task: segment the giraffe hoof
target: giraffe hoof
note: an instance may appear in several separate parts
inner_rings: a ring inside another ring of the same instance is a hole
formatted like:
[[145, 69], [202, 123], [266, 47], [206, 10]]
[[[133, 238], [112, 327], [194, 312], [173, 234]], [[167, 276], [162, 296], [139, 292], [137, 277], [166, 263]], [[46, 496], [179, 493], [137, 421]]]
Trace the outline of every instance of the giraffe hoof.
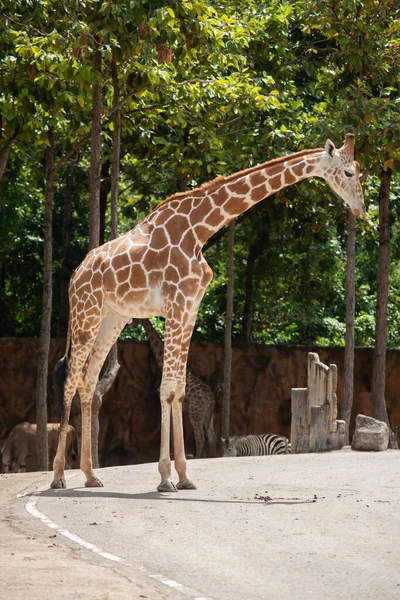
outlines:
[[177, 488], [176, 487], [171, 481], [167, 480], [166, 482], [163, 482], [158, 485], [157, 490], [159, 492], [177, 492]]
[[85, 487], [104, 487], [102, 483], [97, 477], [93, 477], [85, 482]]
[[64, 477], [60, 477], [62, 478], [54, 478], [54, 479], [50, 485], [50, 488], [53, 489], [65, 489], [66, 487], [66, 482]]
[[197, 489], [197, 486], [189, 479], [187, 479], [181, 482], [178, 482], [177, 487], [180, 490], [192, 490]]

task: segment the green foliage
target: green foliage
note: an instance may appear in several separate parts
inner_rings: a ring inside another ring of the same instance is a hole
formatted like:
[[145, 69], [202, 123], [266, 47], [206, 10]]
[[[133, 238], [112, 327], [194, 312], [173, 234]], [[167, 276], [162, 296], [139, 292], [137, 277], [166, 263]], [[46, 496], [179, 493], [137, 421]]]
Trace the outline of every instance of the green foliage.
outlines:
[[[338, 144], [349, 129], [357, 134], [357, 159], [372, 175], [365, 185], [369, 216], [359, 227], [357, 246], [357, 286], [356, 343], [361, 345], [374, 343], [375, 294], [378, 248], [378, 195], [380, 170], [386, 165], [394, 169], [391, 203], [392, 253], [388, 344], [400, 346], [400, 230], [398, 226], [400, 187], [398, 172], [400, 35], [398, 2], [336, 2], [268, 0], [264, 2], [224, 0], [214, 3], [203, 0], [161, 2], [144, 0], [103, 2], [92, 0], [57, 2], [46, 0], [40, 3], [3, 1], [0, 16], [0, 44], [1, 116], [0, 158], [10, 140], [13, 144], [1, 189], [0, 212], [0, 320], [2, 335], [38, 336], [42, 287], [42, 246], [44, 162], [48, 128], [55, 127], [57, 162], [79, 147], [57, 175], [54, 206], [54, 325], [57, 321], [62, 253], [62, 216], [66, 175], [73, 175], [74, 188], [71, 262], [75, 268], [83, 258], [87, 247], [89, 141], [91, 126], [91, 98], [93, 82], [101, 81], [103, 96], [103, 161], [110, 160], [113, 125], [110, 59], [115, 51], [121, 92], [122, 144], [119, 228], [120, 234], [131, 228], [165, 197], [219, 175], [231, 173], [292, 151], [322, 145], [329, 136]], [[251, 210], [236, 225], [234, 336], [241, 339], [248, 257], [251, 248], [257, 241], [261, 248], [254, 267], [253, 340], [259, 343], [344, 344], [346, 213], [338, 200], [323, 183], [306, 181], [265, 202], [261, 211]], [[194, 338], [223, 341], [226, 291], [226, 241], [224, 237], [205, 253], [215, 277], [201, 306]], [[99, 47], [102, 57], [101, 73], [93, 70], [93, 53]], [[126, 337], [144, 335], [139, 325], [123, 332]]]

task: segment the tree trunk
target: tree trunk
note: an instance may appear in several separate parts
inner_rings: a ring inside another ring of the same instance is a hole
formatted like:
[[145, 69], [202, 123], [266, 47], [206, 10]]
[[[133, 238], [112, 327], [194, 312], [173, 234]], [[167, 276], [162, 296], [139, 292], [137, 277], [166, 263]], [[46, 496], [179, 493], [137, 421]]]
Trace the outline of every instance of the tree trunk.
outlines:
[[254, 273], [256, 264], [258, 259], [269, 242], [269, 228], [267, 222], [263, 222], [263, 224], [258, 238], [254, 244], [252, 244], [249, 250], [247, 261], [245, 289], [245, 301], [243, 315], [243, 321], [242, 332], [243, 340], [247, 343], [251, 343], [253, 314], [254, 292]]
[[98, 443], [100, 426], [99, 425], [99, 412], [102, 405], [103, 396], [108, 392], [114, 382], [120, 368], [117, 351], [117, 343], [115, 343], [110, 350], [107, 360], [107, 368], [97, 383], [93, 398], [91, 422], [92, 431], [91, 435], [92, 455], [92, 460], [93, 468], [99, 468], [100, 464], [99, 460]]
[[[113, 90], [114, 123], [113, 140], [112, 166], [111, 181], [111, 232], [110, 239], [116, 238], [118, 234], [117, 226], [118, 224], [118, 191], [120, 168], [120, 147], [121, 131], [120, 110], [118, 109], [120, 93], [115, 53], [114, 49], [111, 67], [112, 72]], [[92, 452], [93, 468], [99, 468], [98, 448], [99, 426], [99, 411], [101, 407], [104, 394], [108, 392], [112, 385], [116, 377], [120, 367], [118, 359], [117, 341], [110, 350], [107, 360], [107, 368], [105, 372], [99, 380], [94, 394], [92, 410]]]
[[10, 151], [18, 136], [19, 130], [17, 129], [11, 137], [5, 140], [2, 140], [0, 144], [0, 183], [2, 180], [5, 172]]
[[345, 437], [344, 444], [349, 446], [349, 429], [353, 400], [354, 366], [354, 332], [355, 310], [355, 264], [356, 242], [356, 217], [349, 210], [349, 217], [347, 247], [346, 286], [346, 323], [345, 346], [344, 369], [343, 399], [340, 418], [345, 421]]
[[110, 160], [108, 159], [101, 164], [100, 188], [99, 197], [99, 219], [100, 223], [99, 228], [99, 245], [105, 244], [106, 239], [105, 233], [106, 223], [107, 199], [111, 189], [110, 170]]
[[63, 212], [63, 227], [62, 231], [63, 245], [63, 253], [61, 270], [60, 293], [60, 307], [57, 325], [57, 337], [61, 338], [66, 336], [68, 324], [69, 304], [69, 297], [68, 295], [69, 285], [72, 269], [70, 258], [71, 232], [72, 226], [72, 213], [74, 186], [72, 175], [68, 174], [66, 178], [66, 185]]
[[[100, 157], [101, 143], [101, 111], [102, 107], [101, 76], [101, 51], [100, 51], [97, 38], [95, 38], [95, 48], [93, 62], [93, 69], [97, 76], [96, 82], [93, 86], [92, 97], [92, 120], [91, 143], [90, 172], [90, 189], [89, 193], [90, 203], [89, 230], [89, 240], [88, 249], [90, 250], [98, 246], [100, 242], [100, 209], [101, 161]], [[99, 380], [93, 398], [91, 410], [91, 430], [92, 464], [95, 469], [99, 466], [98, 455], [98, 412], [100, 408], [101, 398], [99, 402], [97, 390], [99, 385]], [[79, 452], [81, 452], [81, 443], [80, 433], [81, 425], [78, 426], [79, 446]]]
[[390, 430], [389, 448], [397, 447], [397, 437], [391, 429], [388, 416], [385, 399], [386, 365], [387, 325], [389, 278], [390, 253], [389, 208], [389, 198], [392, 169], [382, 170], [379, 197], [379, 253], [377, 283], [376, 328], [375, 333], [375, 345], [373, 359], [373, 366], [371, 396], [371, 404], [372, 416], [377, 419], [386, 422]]
[[7, 163], [9, 154], [10, 151], [12, 146], [12, 142], [9, 142], [5, 144], [0, 148], [0, 183], [3, 178]]
[[54, 132], [51, 128], [48, 133], [49, 146], [46, 152], [45, 210], [44, 221], [44, 260], [43, 293], [41, 327], [38, 362], [36, 394], [37, 449], [38, 461], [38, 469], [47, 471], [49, 467], [48, 460], [47, 415], [47, 394], [48, 360], [51, 332], [52, 294], [52, 211], [54, 188]]
[[225, 325], [225, 351], [224, 374], [224, 391], [221, 420], [221, 437], [226, 439], [229, 435], [230, 404], [231, 388], [232, 352], [232, 332], [233, 310], [234, 280], [234, 241], [235, 219], [229, 224], [228, 243], [228, 279], [227, 302]]
[[96, 39], [96, 48], [94, 53], [93, 68], [97, 76], [96, 82], [93, 86], [92, 99], [92, 123], [91, 146], [90, 171], [90, 216], [89, 239], [89, 251], [99, 245], [100, 233], [100, 209], [99, 205], [100, 187], [100, 160], [101, 138], [101, 113], [102, 103], [101, 80], [101, 53]]
[[120, 109], [118, 108], [120, 101], [120, 93], [115, 51], [114, 49], [111, 68], [112, 73], [113, 91], [114, 124], [113, 139], [112, 169], [111, 186], [111, 239], [115, 239], [118, 235], [118, 193], [120, 170], [120, 153], [121, 131], [121, 126]]
[[245, 299], [243, 317], [242, 335], [243, 339], [246, 343], [251, 343], [253, 311], [254, 291], [254, 271], [257, 257], [252, 251], [252, 247], [251, 247], [248, 254], [246, 271], [245, 290]]

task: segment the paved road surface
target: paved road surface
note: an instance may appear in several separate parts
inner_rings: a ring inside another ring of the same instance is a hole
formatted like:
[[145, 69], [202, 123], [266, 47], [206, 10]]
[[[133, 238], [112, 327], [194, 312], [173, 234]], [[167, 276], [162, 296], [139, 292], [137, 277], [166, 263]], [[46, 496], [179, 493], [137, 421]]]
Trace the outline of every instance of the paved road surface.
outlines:
[[395, 451], [383, 453], [360, 453], [344, 451], [314, 455], [233, 458], [189, 461], [189, 474], [199, 487], [197, 491], [183, 491], [173, 494], [160, 494], [155, 491], [158, 480], [157, 465], [151, 464], [102, 469], [97, 471], [106, 487], [99, 489], [83, 489], [84, 476], [78, 472], [70, 472], [66, 490], [44, 492], [18, 503], [14, 508], [14, 515], [21, 519], [23, 511], [29, 523], [44, 531], [43, 519], [51, 526], [59, 544], [63, 539], [60, 530], [92, 553], [109, 556], [103, 563], [110, 568], [119, 563], [167, 590], [170, 598], [232, 599], [263, 600], [277, 594], [280, 599], [400, 599], [400, 453]]

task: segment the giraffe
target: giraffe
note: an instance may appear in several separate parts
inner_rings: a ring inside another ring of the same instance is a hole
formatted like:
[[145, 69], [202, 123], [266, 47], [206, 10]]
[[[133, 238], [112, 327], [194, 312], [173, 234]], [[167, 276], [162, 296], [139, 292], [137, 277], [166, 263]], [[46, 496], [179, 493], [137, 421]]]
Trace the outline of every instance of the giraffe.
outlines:
[[[101, 368], [110, 349], [127, 323], [133, 318], [165, 317], [164, 361], [160, 391], [161, 413], [161, 435], [158, 468], [162, 480], [156, 490], [165, 492], [197, 488], [188, 475], [183, 439], [182, 408], [186, 382], [186, 368], [189, 346], [200, 303], [212, 277], [212, 271], [202, 253], [202, 247], [212, 235], [230, 221], [273, 193], [307, 178], [320, 177], [349, 205], [354, 215], [364, 219], [366, 213], [360, 181], [360, 166], [354, 159], [354, 134], [347, 134], [344, 144], [338, 150], [329, 138], [323, 148], [299, 151], [247, 169], [226, 177], [218, 177], [194, 190], [177, 193], [161, 203], [129, 232], [90, 251], [72, 276], [69, 289], [70, 308], [68, 332], [64, 359], [63, 409], [57, 452], [53, 463], [54, 475], [51, 488], [66, 487], [64, 472], [66, 434], [72, 399], [78, 388], [81, 400], [82, 421], [81, 468], [86, 477], [85, 487], [99, 487], [103, 485], [93, 471], [91, 453], [91, 402]], [[171, 479], [170, 440], [171, 413], [173, 424], [174, 466], [179, 479], [176, 486]]]
[[[209, 442], [214, 443], [216, 440], [213, 424], [213, 414], [215, 402], [215, 397], [210, 387], [207, 383], [196, 376], [190, 370], [186, 370], [186, 385], [182, 408], [183, 414], [189, 414], [190, 420], [194, 431], [196, 451], [195, 458], [201, 458], [203, 448], [205, 441], [205, 432]], [[164, 344], [160, 337], [148, 319], [138, 319], [137, 321], [144, 327], [154, 356], [159, 369], [163, 370]]]

